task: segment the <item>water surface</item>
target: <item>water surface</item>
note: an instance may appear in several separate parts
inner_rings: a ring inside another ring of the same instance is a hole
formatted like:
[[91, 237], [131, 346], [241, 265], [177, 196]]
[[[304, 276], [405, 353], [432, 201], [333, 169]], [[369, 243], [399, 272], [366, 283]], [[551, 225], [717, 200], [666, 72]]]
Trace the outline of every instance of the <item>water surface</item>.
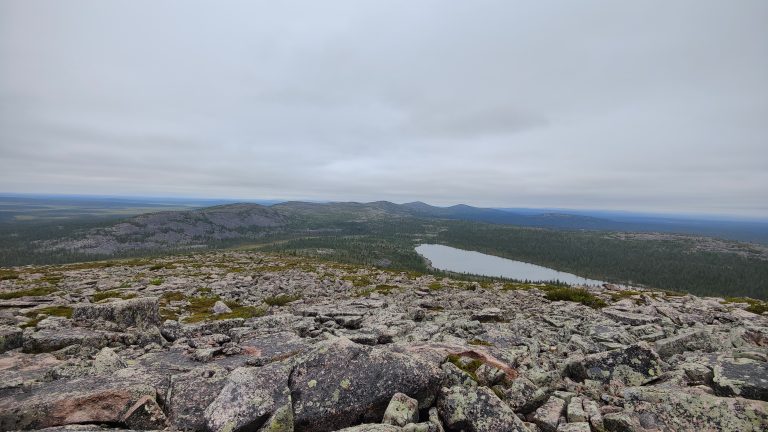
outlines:
[[557, 280], [574, 285], [601, 285], [606, 282], [586, 278], [549, 268], [532, 264], [485, 254], [478, 252], [464, 250], [442, 245], [432, 244], [422, 244], [415, 248], [416, 252], [429, 260], [434, 268], [441, 270], [462, 273], [467, 273], [479, 275], [510, 278], [519, 280], [540, 281], [552, 281]]

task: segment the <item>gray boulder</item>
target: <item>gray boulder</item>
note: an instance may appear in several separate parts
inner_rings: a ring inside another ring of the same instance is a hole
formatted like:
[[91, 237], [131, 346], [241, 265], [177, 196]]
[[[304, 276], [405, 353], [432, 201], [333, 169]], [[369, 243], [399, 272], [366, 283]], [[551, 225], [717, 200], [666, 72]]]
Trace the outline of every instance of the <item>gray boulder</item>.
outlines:
[[713, 371], [712, 385], [717, 395], [724, 396], [740, 396], [749, 399], [755, 399], [768, 401], [768, 363], [742, 358], [736, 359], [724, 358], [714, 366]]
[[244, 430], [277, 432], [278, 431], [293, 431], [293, 416], [288, 381], [290, 366], [280, 363], [275, 363], [261, 368], [243, 367], [235, 369], [228, 377], [224, 386], [219, 394], [205, 410], [205, 418], [209, 431], [240, 431]]
[[588, 379], [606, 383], [616, 379], [629, 386], [636, 386], [645, 384], [659, 377], [662, 372], [662, 361], [653, 349], [644, 341], [625, 348], [589, 355], [579, 360], [569, 362], [565, 369], [565, 375], [578, 381]]
[[711, 336], [707, 331], [703, 329], [680, 334], [655, 341], [655, 348], [657, 352], [662, 359], [667, 359], [676, 354], [680, 354], [687, 351], [695, 351], [699, 350], [707, 352], [715, 350]]
[[100, 320], [108, 321], [116, 324], [122, 330], [132, 327], [137, 327], [158, 326], [160, 322], [158, 299], [157, 297], [144, 297], [101, 304], [76, 304], [73, 310], [72, 316], [72, 320], [87, 325]]
[[561, 417], [565, 414], [567, 402], [564, 400], [554, 396], [551, 396], [545, 404], [536, 410], [533, 420], [540, 430], [544, 432], [554, 432], [557, 430]]
[[527, 432], [527, 429], [513, 411], [490, 390], [485, 387], [479, 387], [475, 389], [461, 386], [441, 389], [437, 405], [438, 411], [444, 427], [449, 431], [484, 432]]
[[4, 325], [0, 325], [0, 353], [3, 353], [9, 350], [21, 347], [22, 345], [22, 331], [20, 328], [11, 326]]
[[68, 380], [60, 380], [35, 388], [28, 392], [0, 397], [0, 430], [27, 430], [82, 423], [138, 424], [143, 411], [151, 411], [154, 415], [144, 416], [143, 427], [151, 429], [162, 429], [166, 427], [166, 420], [155, 400], [157, 390], [150, 383], [137, 380], [105, 376], [92, 376]]
[[207, 425], [205, 414], [206, 407], [212, 403], [226, 383], [228, 371], [221, 367], [214, 364], [197, 368], [185, 373], [171, 376], [169, 388], [165, 400], [166, 411], [172, 425], [178, 430], [205, 430]]
[[441, 378], [441, 370], [434, 364], [418, 358], [384, 349], [355, 344], [347, 339], [340, 338], [322, 344], [308, 354], [295, 367], [291, 375], [289, 384], [293, 403], [296, 429], [312, 432], [330, 431], [366, 422], [380, 422], [388, 404], [395, 393], [403, 393], [417, 400], [421, 409], [429, 407], [434, 400]]
[[219, 315], [217, 314], [231, 313], [232, 311], [225, 303], [219, 300], [214, 305], [212, 309], [213, 313]]

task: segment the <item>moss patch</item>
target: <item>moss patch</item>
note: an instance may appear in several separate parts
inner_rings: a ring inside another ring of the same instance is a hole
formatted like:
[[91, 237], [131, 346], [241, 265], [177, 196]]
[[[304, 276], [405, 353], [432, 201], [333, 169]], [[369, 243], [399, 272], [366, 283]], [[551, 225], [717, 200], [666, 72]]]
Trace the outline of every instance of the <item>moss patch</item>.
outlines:
[[47, 287], [37, 287], [28, 289], [8, 292], [4, 292], [0, 293], [0, 299], [6, 300], [29, 296], [45, 296], [57, 291], [55, 288]]
[[93, 301], [97, 302], [101, 301], [105, 299], [112, 298], [128, 299], [135, 298], [137, 294], [135, 293], [128, 293], [115, 290], [111, 290], [109, 291], [104, 291], [96, 293], [92, 296]]
[[294, 295], [279, 295], [275, 296], [271, 296], [264, 299], [264, 303], [270, 306], [283, 306], [292, 302], [300, 299], [302, 296]]
[[748, 305], [744, 310], [757, 314], [761, 314], [768, 311], [768, 302], [765, 302], [758, 300], [746, 297], [729, 297], [725, 299], [724, 303], [728, 304], [733, 303], [747, 303]]
[[36, 327], [39, 322], [44, 318], [42, 317], [38, 318], [39, 315], [55, 316], [60, 317], [71, 318], [72, 314], [72, 308], [67, 306], [50, 306], [26, 313], [25, 316], [33, 319], [20, 326], [24, 328], [32, 327]]
[[19, 273], [12, 270], [0, 270], [0, 281], [3, 280], [12, 280], [19, 279]]
[[611, 299], [614, 301], [618, 301], [637, 295], [641, 294], [641, 292], [632, 290], [623, 290], [613, 293], [611, 293]]
[[580, 303], [593, 308], [601, 308], [607, 305], [605, 301], [595, 296], [584, 289], [578, 288], [563, 287], [551, 290], [546, 293], [545, 298], [551, 301], [567, 301]]

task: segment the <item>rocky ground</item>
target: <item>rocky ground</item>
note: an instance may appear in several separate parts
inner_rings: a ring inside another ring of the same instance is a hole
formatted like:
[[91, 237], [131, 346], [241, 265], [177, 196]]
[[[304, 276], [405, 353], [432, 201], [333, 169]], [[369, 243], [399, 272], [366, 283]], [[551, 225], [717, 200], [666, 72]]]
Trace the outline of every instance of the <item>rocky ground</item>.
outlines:
[[250, 431], [374, 431], [378, 432], [509, 431], [762, 431], [768, 429], [768, 317], [751, 303], [607, 286], [584, 292], [549, 286], [495, 282], [471, 282], [242, 252], [230, 252], [155, 259], [0, 270], [0, 430], [100, 430], [104, 429]]

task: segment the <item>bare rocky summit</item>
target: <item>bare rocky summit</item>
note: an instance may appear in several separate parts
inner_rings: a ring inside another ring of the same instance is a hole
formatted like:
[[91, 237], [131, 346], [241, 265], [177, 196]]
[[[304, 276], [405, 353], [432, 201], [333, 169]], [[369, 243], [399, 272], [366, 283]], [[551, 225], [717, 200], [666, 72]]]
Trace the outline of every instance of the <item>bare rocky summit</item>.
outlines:
[[762, 431], [768, 429], [768, 316], [747, 311], [748, 303], [730, 303], [721, 299], [609, 286], [588, 288], [590, 303], [547, 300], [553, 290], [569, 290], [545, 285], [492, 282], [473, 282], [248, 252], [218, 252], [161, 258], [8, 269], [0, 283], [0, 430], [143, 430], [416, 432], [575, 431]]

